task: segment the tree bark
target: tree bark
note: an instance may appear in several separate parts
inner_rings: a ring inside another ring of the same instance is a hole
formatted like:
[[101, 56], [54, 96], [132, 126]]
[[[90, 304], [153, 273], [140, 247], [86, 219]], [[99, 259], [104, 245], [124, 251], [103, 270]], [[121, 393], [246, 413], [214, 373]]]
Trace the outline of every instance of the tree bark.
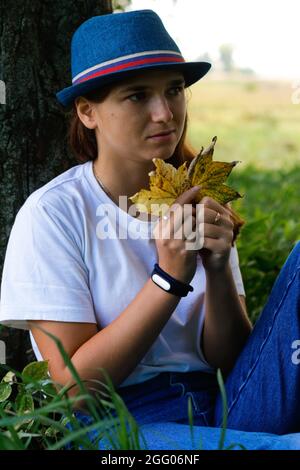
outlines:
[[[112, 12], [112, 0], [0, 0], [0, 79], [5, 83], [5, 105], [3, 98], [3, 85], [0, 103], [0, 196], [1, 200], [0, 217], [0, 267], [2, 271], [5, 252], [12, 224], [19, 209], [31, 193], [64, 171], [78, 163], [71, 154], [67, 146], [66, 137], [66, 117], [55, 96], [55, 92], [71, 84], [70, 51], [70, 42], [73, 33], [78, 26], [89, 17]], [[27, 362], [35, 359], [30, 344], [28, 332], [15, 329], [1, 328], [0, 337], [6, 344], [6, 364], [20, 371]]]

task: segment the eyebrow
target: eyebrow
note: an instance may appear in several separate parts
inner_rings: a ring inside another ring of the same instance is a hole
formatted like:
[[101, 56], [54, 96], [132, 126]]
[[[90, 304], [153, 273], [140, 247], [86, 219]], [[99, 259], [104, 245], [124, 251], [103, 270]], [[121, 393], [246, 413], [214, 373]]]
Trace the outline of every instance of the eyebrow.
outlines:
[[[143, 91], [152, 87], [151, 86], [146, 84], [140, 85], [136, 84], [136, 85], [133, 84], [121, 89], [120, 92], [120, 93], [124, 93], [132, 91]], [[182, 78], [178, 79], [172, 80], [166, 84], [168, 85], [166, 86], [178, 86], [183, 85], [185, 84], [185, 80]]]

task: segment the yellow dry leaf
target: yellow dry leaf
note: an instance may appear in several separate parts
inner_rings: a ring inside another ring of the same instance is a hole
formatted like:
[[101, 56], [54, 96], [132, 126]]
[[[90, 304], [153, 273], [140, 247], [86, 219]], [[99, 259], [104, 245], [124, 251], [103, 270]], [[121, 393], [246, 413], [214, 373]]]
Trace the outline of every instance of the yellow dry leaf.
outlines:
[[193, 160], [187, 169], [187, 161], [177, 169], [173, 165], [166, 163], [161, 159], [153, 158], [156, 170], [149, 173], [150, 179], [149, 190], [143, 189], [129, 198], [136, 205], [136, 209], [141, 212], [147, 212], [156, 215], [163, 215], [167, 210], [182, 193], [193, 186], [200, 185], [200, 189], [195, 198], [196, 203], [200, 202], [204, 196], [209, 196], [221, 204], [225, 204], [235, 199], [242, 197], [238, 192], [224, 184], [227, 178], [238, 161], [234, 161], [230, 163], [225, 162], [213, 161], [214, 146], [218, 137], [214, 137], [209, 147], [204, 150], [203, 147], [198, 155]]

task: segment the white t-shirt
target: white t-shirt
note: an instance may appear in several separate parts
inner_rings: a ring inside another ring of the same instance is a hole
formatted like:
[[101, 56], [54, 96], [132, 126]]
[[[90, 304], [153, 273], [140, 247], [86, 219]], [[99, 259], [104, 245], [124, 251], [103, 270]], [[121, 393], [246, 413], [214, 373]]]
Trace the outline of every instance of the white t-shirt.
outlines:
[[[0, 322], [11, 327], [28, 329], [27, 319], [96, 323], [101, 330], [115, 319], [133, 300], [150, 277], [154, 264], [158, 261], [155, 240], [152, 234], [155, 222], [142, 221], [133, 217], [114, 203], [100, 187], [93, 173], [92, 161], [77, 165], [58, 176], [30, 195], [18, 213], [11, 231], [5, 258], [1, 287]], [[200, 346], [200, 339], [204, 316], [205, 271], [199, 255], [197, 269], [191, 284], [195, 290], [181, 299], [169, 320], [154, 343], [137, 367], [120, 386], [124, 386], [145, 381], [164, 371], [175, 371], [184, 372], [197, 370], [214, 372], [203, 356]], [[238, 294], [245, 295], [236, 246], [231, 250], [230, 263]], [[42, 358], [31, 334], [33, 348], [38, 361]]]

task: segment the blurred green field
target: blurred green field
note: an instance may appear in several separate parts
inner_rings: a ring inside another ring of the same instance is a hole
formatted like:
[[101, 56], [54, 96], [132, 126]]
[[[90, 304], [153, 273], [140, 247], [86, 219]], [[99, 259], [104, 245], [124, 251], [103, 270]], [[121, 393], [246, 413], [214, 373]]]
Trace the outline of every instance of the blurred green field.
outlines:
[[291, 98], [293, 91], [291, 83], [243, 81], [225, 81], [202, 80], [187, 92], [189, 101], [189, 140], [196, 150], [208, 145], [215, 134], [218, 138], [213, 159], [225, 161], [237, 160], [242, 161], [234, 169], [227, 182], [242, 194], [243, 198], [233, 203], [233, 207], [247, 221], [237, 242], [239, 252], [241, 269], [245, 286], [247, 305], [250, 317], [255, 321], [268, 297], [277, 275], [290, 251], [300, 237], [300, 105], [292, 104]]
[[219, 136], [216, 150], [218, 157], [222, 160], [241, 160], [241, 169], [250, 164], [254, 164], [259, 169], [278, 169], [285, 168], [300, 164], [300, 105], [292, 104], [291, 98], [293, 90], [290, 82], [223, 81], [203, 80], [192, 86], [188, 92], [189, 124], [189, 139], [196, 149], [206, 146], [214, 135]]

